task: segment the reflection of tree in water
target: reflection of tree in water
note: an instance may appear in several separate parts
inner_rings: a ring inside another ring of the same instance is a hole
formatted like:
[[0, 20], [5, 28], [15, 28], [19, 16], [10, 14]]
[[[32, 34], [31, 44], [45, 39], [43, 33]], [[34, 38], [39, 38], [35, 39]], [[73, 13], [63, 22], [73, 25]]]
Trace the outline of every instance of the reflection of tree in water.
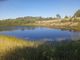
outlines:
[[68, 29], [59, 29], [62, 31], [67, 31], [72, 32], [76, 30]]
[[32, 30], [36, 29], [36, 27], [32, 27], [28, 26], [30, 27], [0, 27], [0, 31], [7, 31], [18, 30], [23, 30], [21, 31], [28, 30]]
[[80, 31], [69, 29], [61, 29], [61, 31], [69, 31], [70, 32], [70, 36], [69, 41], [70, 39], [73, 40], [80, 40]]
[[36, 27], [22, 27], [21, 30], [32, 30], [36, 29]]

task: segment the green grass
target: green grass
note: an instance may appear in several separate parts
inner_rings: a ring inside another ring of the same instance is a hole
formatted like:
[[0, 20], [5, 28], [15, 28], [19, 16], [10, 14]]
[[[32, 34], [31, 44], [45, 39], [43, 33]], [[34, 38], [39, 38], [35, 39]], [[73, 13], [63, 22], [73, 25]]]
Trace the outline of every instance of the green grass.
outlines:
[[0, 60], [80, 60], [80, 41], [79, 40], [75, 41], [67, 41], [53, 42], [43, 42], [45, 43], [35, 42], [27, 41], [20, 39], [18, 39], [14, 37], [4, 36], [0, 36]]

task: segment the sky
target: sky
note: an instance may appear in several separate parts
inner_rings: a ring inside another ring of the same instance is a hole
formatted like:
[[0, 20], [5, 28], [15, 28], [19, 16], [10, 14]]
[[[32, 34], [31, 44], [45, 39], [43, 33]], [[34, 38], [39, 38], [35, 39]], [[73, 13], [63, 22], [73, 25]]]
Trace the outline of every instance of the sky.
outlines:
[[0, 19], [16, 18], [18, 17], [31, 16], [35, 16], [50, 17], [55, 17], [57, 13], [58, 14], [59, 14], [63, 17], [67, 15], [68, 16], [72, 16], [79, 8], [80, 10], [80, 0], [0, 0]]

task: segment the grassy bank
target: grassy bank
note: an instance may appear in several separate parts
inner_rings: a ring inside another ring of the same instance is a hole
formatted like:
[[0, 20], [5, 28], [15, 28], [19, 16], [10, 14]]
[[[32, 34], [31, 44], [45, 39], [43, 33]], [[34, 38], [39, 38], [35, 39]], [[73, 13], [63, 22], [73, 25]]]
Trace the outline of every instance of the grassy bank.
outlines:
[[[11, 58], [10, 59], [8, 58], [5, 56], [11, 57], [10, 55], [8, 56], [8, 54], [13, 53], [15, 53], [17, 49], [29, 48], [27, 47], [31, 48], [32, 47], [37, 47], [38, 44], [35, 42], [25, 41], [20, 39], [14, 38], [16, 37], [3, 36], [0, 35], [0, 60], [6, 60], [6, 57], [8, 59], [7, 60], [15, 60], [16, 59], [16, 56], [17, 55], [11, 56], [15, 58], [15, 59]], [[20, 51], [18, 54], [21, 53]], [[15, 57], [14, 57], [14, 56], [15, 56]]]
[[80, 22], [80, 17], [79, 19], [75, 18], [76, 19], [72, 18], [67, 19], [69, 18], [64, 19], [66, 18], [62, 19], [53, 19], [49, 20], [51, 19], [46, 20], [48, 19], [43, 20], [45, 19], [39, 20], [32, 20], [34, 19], [28, 20], [23, 19], [25, 20], [21, 19], [21, 20], [16, 19], [12, 20], [1, 20], [0, 23], [0, 27], [3, 26], [38, 26], [45, 27], [54, 28], [65, 29], [69, 30], [67, 29], [71, 30], [75, 30], [78, 31], [76, 30], [80, 31], [80, 26], [79, 28]]
[[66, 41], [54, 42], [50, 42], [48, 41], [47, 43], [47, 41], [41, 44], [42, 43], [37, 42], [23, 41], [25, 40], [18, 39], [14, 37], [4, 36], [0, 36], [0, 60], [80, 60], [80, 41], [79, 40], [77, 41]]

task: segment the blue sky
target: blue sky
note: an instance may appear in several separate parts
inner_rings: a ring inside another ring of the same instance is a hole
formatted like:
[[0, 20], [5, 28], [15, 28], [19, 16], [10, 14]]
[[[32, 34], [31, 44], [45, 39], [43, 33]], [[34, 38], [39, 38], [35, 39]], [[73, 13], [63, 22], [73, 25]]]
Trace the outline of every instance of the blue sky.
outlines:
[[18, 17], [31, 16], [37, 16], [50, 17], [54, 17], [57, 15], [55, 14], [60, 14], [62, 17], [66, 15], [68, 16], [72, 16], [76, 10], [80, 9], [80, 0], [3, 0], [5, 1], [0, 1], [0, 19], [14, 18]]

